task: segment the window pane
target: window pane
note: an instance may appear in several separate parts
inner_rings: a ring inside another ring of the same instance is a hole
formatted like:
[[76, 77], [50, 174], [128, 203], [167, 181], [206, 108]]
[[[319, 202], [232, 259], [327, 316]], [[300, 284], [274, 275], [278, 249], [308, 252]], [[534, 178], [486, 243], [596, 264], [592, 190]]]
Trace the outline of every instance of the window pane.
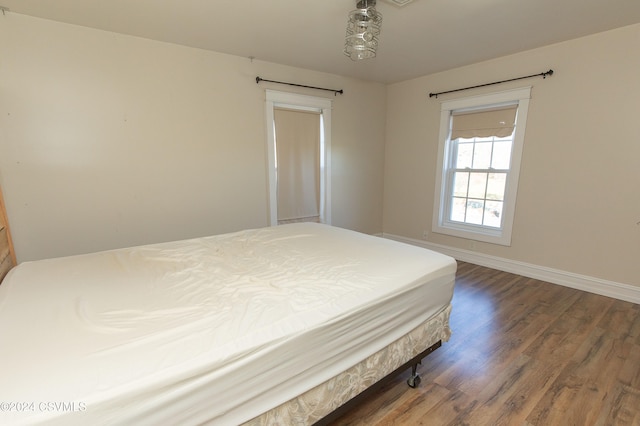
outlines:
[[451, 215], [451, 220], [453, 221], [464, 222], [465, 218], [466, 206], [466, 198], [453, 198], [452, 202]]
[[469, 190], [469, 197], [485, 199], [485, 195], [487, 180], [487, 173], [470, 173]]
[[498, 142], [494, 143], [492, 163], [491, 167], [498, 169], [509, 169], [510, 165], [511, 149], [512, 145], [512, 141], [506, 141], [504, 142]]
[[482, 200], [469, 199], [467, 202], [467, 206], [466, 223], [479, 224], [479, 225], [483, 223], [483, 219], [484, 201]]
[[502, 211], [503, 207], [503, 203], [496, 201], [487, 201], [486, 206], [484, 220], [484, 225], [499, 228], [501, 225]]
[[454, 184], [453, 195], [460, 197], [467, 197], [468, 183], [469, 177], [469, 173], [465, 172], [456, 172], [454, 175]]
[[473, 169], [489, 169], [491, 161], [492, 142], [485, 142], [483, 143], [476, 143], [475, 146], [473, 165]]
[[474, 145], [473, 143], [461, 143], [459, 142], [457, 146], [457, 154], [456, 163], [453, 167], [458, 169], [471, 168], [472, 166], [473, 149]]
[[506, 173], [489, 173], [488, 178], [486, 198], [490, 200], [504, 200], [504, 195], [506, 183]]

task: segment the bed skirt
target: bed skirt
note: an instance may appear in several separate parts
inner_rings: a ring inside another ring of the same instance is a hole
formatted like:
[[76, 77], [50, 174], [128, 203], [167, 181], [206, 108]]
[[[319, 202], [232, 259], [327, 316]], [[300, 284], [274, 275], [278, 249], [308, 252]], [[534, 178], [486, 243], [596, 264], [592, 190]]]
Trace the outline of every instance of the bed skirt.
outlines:
[[347, 370], [291, 400], [245, 423], [246, 426], [280, 425], [285, 424], [310, 425], [320, 420], [415, 357], [426, 349], [440, 341], [444, 342], [449, 340], [451, 333], [449, 326], [449, 319], [451, 308], [450, 303], [437, 314], [404, 336]]

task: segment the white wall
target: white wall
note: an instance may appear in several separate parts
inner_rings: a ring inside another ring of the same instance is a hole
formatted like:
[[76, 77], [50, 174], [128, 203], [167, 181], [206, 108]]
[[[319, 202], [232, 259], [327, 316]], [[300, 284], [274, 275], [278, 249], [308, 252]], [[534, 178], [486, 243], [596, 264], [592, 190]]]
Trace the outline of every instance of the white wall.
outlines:
[[[428, 242], [485, 254], [625, 284], [640, 285], [640, 138], [638, 114], [640, 110], [640, 54], [640, 28], [639, 24], [392, 85], [388, 88], [384, 216], [384, 233], [419, 240], [425, 230], [429, 231]], [[468, 240], [431, 233], [440, 110], [439, 101], [474, 94], [494, 92], [525, 85], [533, 85], [529, 111], [511, 248], [478, 242], [474, 246]], [[556, 72], [548, 79], [533, 79], [432, 98], [427, 97], [430, 93], [542, 72], [551, 68]]]
[[[640, 176], [637, 113], [640, 109], [640, 56], [634, 53], [640, 44], [640, 24], [388, 86], [80, 27], [9, 13], [0, 21], [0, 173], [19, 261], [225, 232], [267, 225], [264, 89], [268, 87], [333, 99], [333, 224], [370, 233], [382, 232], [421, 240], [423, 230], [430, 230], [434, 190], [440, 101], [429, 98], [427, 93], [555, 69], [554, 77], [503, 85], [464, 93], [482, 93], [533, 84], [512, 247], [476, 243], [478, 253], [640, 286]], [[255, 76], [346, 90], [343, 96], [254, 82]], [[467, 240], [430, 233], [430, 243], [469, 250], [471, 246]]]
[[[23, 261], [225, 232], [267, 225], [267, 202], [264, 88], [328, 97], [333, 100], [333, 173], [332, 186], [333, 224], [371, 233], [381, 232], [386, 90], [383, 85], [143, 39], [9, 13], [0, 24], [0, 176], [19, 262]], [[256, 85], [255, 76], [346, 90], [344, 95], [266, 84]], [[364, 130], [360, 125], [365, 119], [369, 124]]]

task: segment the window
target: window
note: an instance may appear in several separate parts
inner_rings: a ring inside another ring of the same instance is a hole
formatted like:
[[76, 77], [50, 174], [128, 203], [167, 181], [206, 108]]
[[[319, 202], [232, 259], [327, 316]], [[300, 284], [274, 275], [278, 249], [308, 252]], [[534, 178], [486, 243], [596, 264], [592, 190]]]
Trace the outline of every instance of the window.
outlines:
[[511, 231], [514, 215], [520, 164], [530, 92], [530, 88], [519, 89], [443, 102], [441, 108], [440, 139], [433, 222], [433, 232], [504, 245], [511, 245]]
[[268, 166], [268, 178], [269, 224], [274, 227], [278, 222], [278, 190], [276, 141], [275, 116], [275, 109], [280, 108], [317, 113], [321, 115], [320, 125], [319, 180], [319, 219], [321, 223], [331, 224], [331, 115], [332, 101], [328, 99], [271, 90], [266, 89], [266, 122]]
[[277, 212], [278, 224], [305, 221], [319, 222], [320, 217], [320, 153], [322, 116], [320, 112], [280, 108], [274, 108], [277, 198]]

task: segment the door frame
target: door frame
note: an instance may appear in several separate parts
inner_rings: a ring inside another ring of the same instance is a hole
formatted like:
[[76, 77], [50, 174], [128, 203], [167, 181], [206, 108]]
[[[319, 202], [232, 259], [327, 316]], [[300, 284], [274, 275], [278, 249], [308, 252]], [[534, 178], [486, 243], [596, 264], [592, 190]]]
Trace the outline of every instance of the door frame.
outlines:
[[266, 88], [266, 117], [268, 177], [268, 221], [271, 226], [276, 226], [278, 221], [277, 206], [277, 183], [275, 137], [274, 108], [278, 107], [308, 111], [315, 111], [321, 113], [322, 119], [320, 149], [320, 223], [331, 224], [331, 115], [332, 103], [330, 99], [271, 90]]

